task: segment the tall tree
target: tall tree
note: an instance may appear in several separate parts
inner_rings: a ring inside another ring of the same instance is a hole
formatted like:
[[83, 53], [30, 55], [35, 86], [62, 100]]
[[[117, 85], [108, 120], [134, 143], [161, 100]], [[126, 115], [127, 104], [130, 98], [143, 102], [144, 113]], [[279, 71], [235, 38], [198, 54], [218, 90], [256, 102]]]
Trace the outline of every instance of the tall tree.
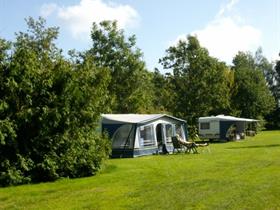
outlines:
[[92, 48], [86, 53], [91, 55], [95, 64], [100, 67], [105, 67], [110, 70], [112, 79], [109, 86], [109, 89], [113, 103], [112, 111], [116, 113], [123, 113], [136, 112], [141, 113], [149, 112], [153, 106], [153, 97], [154, 97], [152, 85], [152, 75], [146, 70], [145, 65], [142, 59], [142, 53], [136, 46], [136, 36], [131, 36], [126, 39], [123, 30], [119, 30], [116, 22], [104, 21], [99, 24], [93, 23], [92, 32], [91, 30]]
[[[275, 81], [274, 86], [275, 84], [275, 91], [273, 92], [275, 96], [277, 103], [279, 109], [280, 107], [280, 60], [277, 60], [276, 63], [275, 68], [274, 66], [275, 72]], [[280, 57], [280, 52], [279, 55]]]
[[196, 126], [198, 117], [213, 114], [227, 113], [230, 109], [229, 98], [230, 100], [230, 89], [231, 81], [228, 79], [231, 74], [224, 63], [219, 62], [217, 59], [211, 57], [206, 49], [200, 46], [199, 42], [195, 36], [188, 36], [186, 41], [179, 41], [176, 46], [169, 47], [166, 51], [166, 56], [159, 60], [162, 65], [163, 65], [164, 69], [171, 69], [173, 72], [173, 81], [174, 87], [173, 91], [174, 97], [172, 113], [188, 120], [188, 124]]
[[262, 119], [264, 116], [272, 111], [275, 105], [275, 101], [267, 85], [263, 72], [260, 67], [259, 62], [249, 53], [239, 52], [233, 60], [233, 67], [235, 78], [235, 85], [237, 89], [236, 93], [233, 96], [233, 106], [238, 110], [240, 110], [240, 116], [244, 117], [253, 118], [258, 118]]
[[277, 88], [277, 72], [275, 68], [274, 67], [273, 63], [269, 62], [266, 57], [262, 54], [262, 48], [259, 48], [256, 52], [254, 57], [254, 62], [255, 68], [257, 68], [261, 71], [262, 71], [264, 75], [268, 86], [275, 98], [280, 97], [280, 93], [278, 93]]
[[172, 113], [171, 110], [173, 110], [174, 102], [174, 96], [175, 96], [173, 91], [175, 88], [172, 81], [173, 81], [173, 76], [170, 74], [164, 74], [166, 75], [161, 74], [159, 70], [155, 69], [153, 73], [153, 78], [152, 83], [153, 81], [155, 95], [154, 100], [154, 106], [156, 111], [159, 112], [168, 113]]
[[279, 60], [275, 62], [275, 65], [270, 64], [267, 72], [269, 73], [265, 74], [267, 82], [272, 93], [275, 99], [276, 103], [275, 109], [270, 114], [266, 116], [266, 120], [268, 121], [266, 127], [270, 129], [279, 129], [280, 127], [280, 60]]
[[266, 126], [266, 128], [271, 129], [279, 129], [280, 127], [280, 68], [277, 70], [278, 67], [280, 67], [280, 64], [278, 65], [276, 64], [280, 61], [273, 63], [268, 61], [266, 57], [263, 56], [261, 47], [256, 52], [254, 58], [256, 67], [262, 71], [265, 77], [268, 86], [274, 98], [276, 103], [275, 104], [274, 110], [272, 112], [265, 116], [265, 120], [267, 121]]

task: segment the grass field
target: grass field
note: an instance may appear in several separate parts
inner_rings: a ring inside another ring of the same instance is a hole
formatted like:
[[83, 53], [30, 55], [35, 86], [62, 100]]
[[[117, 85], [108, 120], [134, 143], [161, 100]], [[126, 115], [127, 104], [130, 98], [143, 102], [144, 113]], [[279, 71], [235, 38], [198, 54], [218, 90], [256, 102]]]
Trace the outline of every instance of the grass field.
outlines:
[[70, 180], [65, 178], [54, 183], [47, 183], [4, 188], [0, 188], [0, 209], [104, 209], [108, 210], [123, 209], [218, 209], [280, 209], [280, 131], [269, 131], [261, 133], [253, 138], [248, 138], [244, 141], [215, 144], [210, 144], [209, 149], [200, 149], [200, 154], [183, 154], [160, 156], [150, 156], [131, 159], [114, 159], [108, 160], [102, 172], [96, 176], [87, 178]]

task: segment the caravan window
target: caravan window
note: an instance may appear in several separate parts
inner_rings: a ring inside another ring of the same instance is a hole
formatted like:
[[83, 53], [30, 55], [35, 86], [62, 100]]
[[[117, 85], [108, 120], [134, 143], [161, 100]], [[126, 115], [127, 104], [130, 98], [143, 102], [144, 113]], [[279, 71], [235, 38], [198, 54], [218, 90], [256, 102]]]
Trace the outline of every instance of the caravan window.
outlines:
[[155, 145], [154, 130], [152, 125], [147, 125], [149, 126], [141, 126], [140, 129], [140, 142], [141, 146], [153, 146]]
[[172, 125], [171, 124], [167, 124], [165, 125], [165, 129], [166, 133], [165, 131], [166, 135], [166, 142], [168, 143], [172, 142], [172, 135], [173, 137], [172, 133], [173, 135], [172, 129]]
[[200, 128], [201, 130], [205, 130], [210, 129], [210, 123], [208, 122], [203, 122], [205, 123], [200, 123]]

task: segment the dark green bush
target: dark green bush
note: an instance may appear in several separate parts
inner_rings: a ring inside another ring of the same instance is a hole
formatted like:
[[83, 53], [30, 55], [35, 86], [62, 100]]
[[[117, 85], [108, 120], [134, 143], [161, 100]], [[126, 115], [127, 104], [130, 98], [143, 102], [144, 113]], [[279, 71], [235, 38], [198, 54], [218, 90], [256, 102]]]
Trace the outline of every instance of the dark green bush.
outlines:
[[109, 70], [95, 67], [88, 57], [80, 57], [75, 61], [65, 59], [61, 54], [61, 50], [53, 44], [58, 34], [58, 28], [45, 28], [45, 20], [34, 21], [31, 17], [27, 22], [29, 27], [28, 33], [18, 33], [15, 43], [10, 43], [0, 39], [0, 162], [0, 186], [21, 184], [31, 182], [52, 181], [62, 177], [80, 177], [94, 175], [110, 152], [108, 139], [98, 132], [100, 113], [109, 111], [108, 85], [110, 80]]

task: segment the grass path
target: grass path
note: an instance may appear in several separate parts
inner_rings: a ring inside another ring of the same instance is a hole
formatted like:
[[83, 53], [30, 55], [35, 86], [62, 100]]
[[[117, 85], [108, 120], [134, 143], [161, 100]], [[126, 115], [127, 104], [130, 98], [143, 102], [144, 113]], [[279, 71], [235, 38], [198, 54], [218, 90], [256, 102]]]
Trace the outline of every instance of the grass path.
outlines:
[[114, 159], [108, 160], [102, 172], [96, 176], [87, 178], [70, 180], [65, 179], [52, 183], [46, 183], [4, 188], [0, 188], [0, 209], [103, 209], [107, 210], [124, 209], [219, 209], [280, 209], [280, 131], [266, 131], [253, 138], [248, 138], [244, 141], [216, 144], [210, 144], [210, 151], [201, 148], [200, 154], [183, 154], [160, 156], [152, 156], [130, 159]]

